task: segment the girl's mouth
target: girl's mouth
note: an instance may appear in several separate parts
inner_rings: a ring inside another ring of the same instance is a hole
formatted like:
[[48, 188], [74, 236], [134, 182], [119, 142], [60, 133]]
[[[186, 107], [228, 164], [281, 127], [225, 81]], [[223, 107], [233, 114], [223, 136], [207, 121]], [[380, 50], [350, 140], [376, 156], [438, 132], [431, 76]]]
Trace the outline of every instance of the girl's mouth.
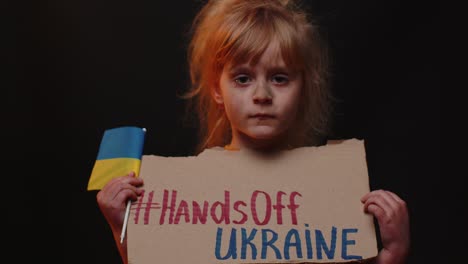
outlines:
[[258, 114], [251, 115], [250, 118], [254, 118], [262, 120], [266, 119], [270, 119], [275, 118], [275, 116], [270, 114], [262, 113], [256, 113]]

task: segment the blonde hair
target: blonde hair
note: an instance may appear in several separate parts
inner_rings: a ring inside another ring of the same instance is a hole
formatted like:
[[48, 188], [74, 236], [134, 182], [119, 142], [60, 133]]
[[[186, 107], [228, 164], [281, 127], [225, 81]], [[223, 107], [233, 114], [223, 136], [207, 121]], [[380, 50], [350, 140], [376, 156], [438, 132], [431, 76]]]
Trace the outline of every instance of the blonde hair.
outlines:
[[188, 50], [188, 60], [192, 87], [185, 97], [191, 99], [199, 120], [199, 135], [201, 139], [198, 151], [215, 146], [223, 146], [229, 143], [231, 136], [230, 125], [224, 112], [213, 99], [213, 89], [218, 86], [223, 67], [229, 63], [244, 63], [251, 60], [255, 64], [272, 41], [278, 41], [282, 57], [288, 67], [292, 67], [303, 75], [302, 93], [294, 135], [294, 147], [318, 144], [319, 137], [325, 135], [329, 124], [328, 120], [331, 110], [330, 100], [331, 96], [328, 87], [328, 57], [326, 48], [319, 36], [317, 27], [309, 21], [306, 14], [292, 1], [268, 0], [209, 0], [196, 16], [192, 24], [191, 39]]

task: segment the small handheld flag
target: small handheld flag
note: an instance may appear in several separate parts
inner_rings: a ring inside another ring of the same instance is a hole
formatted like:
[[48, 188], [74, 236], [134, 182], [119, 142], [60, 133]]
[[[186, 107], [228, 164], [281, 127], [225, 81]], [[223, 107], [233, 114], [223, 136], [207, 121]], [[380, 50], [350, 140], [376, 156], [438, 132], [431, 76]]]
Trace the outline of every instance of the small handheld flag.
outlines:
[[143, 151], [144, 142], [146, 129], [132, 126], [126, 126], [109, 129], [105, 131], [101, 141], [97, 157], [88, 183], [87, 190], [100, 190], [113, 178], [124, 176], [133, 171], [138, 177], [140, 168]]

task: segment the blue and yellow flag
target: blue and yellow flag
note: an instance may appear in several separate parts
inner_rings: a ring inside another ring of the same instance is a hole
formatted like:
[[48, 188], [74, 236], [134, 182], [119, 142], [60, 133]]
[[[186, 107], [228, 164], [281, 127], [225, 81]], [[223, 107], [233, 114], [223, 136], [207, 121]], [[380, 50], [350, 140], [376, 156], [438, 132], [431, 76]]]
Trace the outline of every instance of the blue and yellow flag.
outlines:
[[102, 138], [99, 149], [96, 161], [93, 168], [88, 184], [87, 190], [100, 190], [113, 178], [124, 176], [133, 171], [138, 177], [140, 168], [143, 150], [146, 129], [142, 128], [130, 126], [125, 126], [106, 130]]

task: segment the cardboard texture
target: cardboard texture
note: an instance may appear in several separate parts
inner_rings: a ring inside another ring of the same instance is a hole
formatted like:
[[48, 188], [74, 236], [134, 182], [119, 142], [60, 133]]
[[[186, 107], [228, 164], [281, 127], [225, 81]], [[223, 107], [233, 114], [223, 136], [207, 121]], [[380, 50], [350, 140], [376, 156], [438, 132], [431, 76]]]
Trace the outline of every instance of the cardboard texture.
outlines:
[[127, 232], [128, 258], [130, 264], [165, 263], [302, 263], [347, 262], [373, 258], [378, 254], [374, 225], [372, 216], [364, 213], [360, 198], [369, 191], [369, 184], [364, 144], [362, 140], [352, 139], [327, 144], [319, 147], [305, 147], [268, 155], [245, 150], [237, 151], [226, 151], [221, 148], [207, 149], [198, 156], [184, 157], [165, 157], [150, 155], [143, 155], [140, 175], [144, 180], [145, 193], [132, 204]]

